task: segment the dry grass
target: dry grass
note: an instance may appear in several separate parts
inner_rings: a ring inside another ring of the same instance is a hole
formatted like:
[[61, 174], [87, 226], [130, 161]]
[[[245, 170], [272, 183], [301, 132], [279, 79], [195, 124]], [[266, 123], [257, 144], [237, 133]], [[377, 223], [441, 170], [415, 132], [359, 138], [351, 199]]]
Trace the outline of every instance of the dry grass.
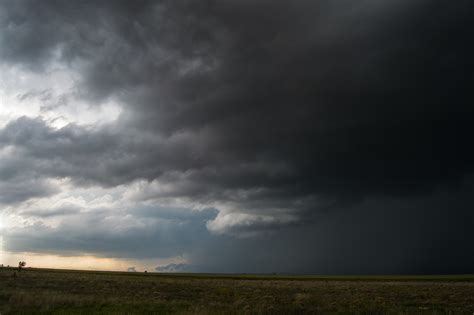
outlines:
[[275, 313], [334, 313], [338, 312], [363, 313], [440, 313], [461, 313], [472, 314], [474, 310], [474, 282], [472, 277], [356, 277], [315, 277], [208, 275], [162, 275], [156, 274], [89, 272], [27, 269], [13, 277], [13, 270], [0, 269], [0, 311], [1, 315], [25, 313], [68, 314], [112, 314], [165, 313], [195, 314], [252, 313], [258, 314]]

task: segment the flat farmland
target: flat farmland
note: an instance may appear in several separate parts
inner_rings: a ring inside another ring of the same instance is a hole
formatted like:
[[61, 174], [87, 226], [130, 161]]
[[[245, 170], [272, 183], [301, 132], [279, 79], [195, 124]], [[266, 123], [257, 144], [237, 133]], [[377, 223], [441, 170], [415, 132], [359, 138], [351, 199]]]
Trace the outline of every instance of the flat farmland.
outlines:
[[415, 313], [438, 314], [455, 313], [474, 314], [474, 276], [468, 275], [444, 276], [316, 276], [208, 274], [172, 274], [78, 271], [28, 268], [20, 272], [10, 268], [1, 268], [0, 273], [0, 311], [1, 315], [34, 313], [53, 314], [227, 314], [294, 314], [317, 313], [386, 313], [409, 314]]

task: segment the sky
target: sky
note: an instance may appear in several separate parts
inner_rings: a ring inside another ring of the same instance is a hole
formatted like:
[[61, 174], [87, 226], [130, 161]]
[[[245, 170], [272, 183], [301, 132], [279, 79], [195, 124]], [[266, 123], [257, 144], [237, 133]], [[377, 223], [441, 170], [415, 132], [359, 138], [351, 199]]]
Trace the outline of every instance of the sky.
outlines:
[[21, 259], [34, 267], [143, 271], [331, 274], [474, 273], [474, 96], [474, 45], [472, 40], [474, 5], [471, 0], [343, 0], [285, 1], [281, 0], [131, 1], [0, 0], [0, 263], [14, 265]]

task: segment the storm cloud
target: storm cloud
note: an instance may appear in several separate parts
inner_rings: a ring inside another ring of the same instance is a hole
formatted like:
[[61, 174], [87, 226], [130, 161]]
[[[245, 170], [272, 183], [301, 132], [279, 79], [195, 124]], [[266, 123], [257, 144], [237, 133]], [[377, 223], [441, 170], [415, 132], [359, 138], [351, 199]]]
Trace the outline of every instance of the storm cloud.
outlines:
[[[472, 193], [474, 116], [472, 89], [474, 47], [471, 38], [473, 5], [466, 0], [449, 3], [441, 1], [258, 1], [48, 1], [0, 0], [0, 60], [2, 67], [2, 128], [0, 132], [0, 201], [4, 214], [22, 222], [3, 229], [7, 250], [63, 254], [86, 252], [105, 257], [186, 257], [187, 270], [238, 272], [379, 273], [472, 272], [474, 255], [468, 253], [474, 225]], [[14, 104], [26, 109], [15, 114]]]

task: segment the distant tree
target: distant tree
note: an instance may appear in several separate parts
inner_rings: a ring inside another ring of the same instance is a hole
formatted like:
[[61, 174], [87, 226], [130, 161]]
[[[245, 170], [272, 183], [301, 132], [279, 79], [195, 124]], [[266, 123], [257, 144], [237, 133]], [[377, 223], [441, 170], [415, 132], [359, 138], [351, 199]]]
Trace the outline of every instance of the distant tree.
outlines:
[[18, 265], [18, 271], [21, 271], [23, 267], [27, 266], [26, 265], [26, 262], [24, 261], [20, 261]]

